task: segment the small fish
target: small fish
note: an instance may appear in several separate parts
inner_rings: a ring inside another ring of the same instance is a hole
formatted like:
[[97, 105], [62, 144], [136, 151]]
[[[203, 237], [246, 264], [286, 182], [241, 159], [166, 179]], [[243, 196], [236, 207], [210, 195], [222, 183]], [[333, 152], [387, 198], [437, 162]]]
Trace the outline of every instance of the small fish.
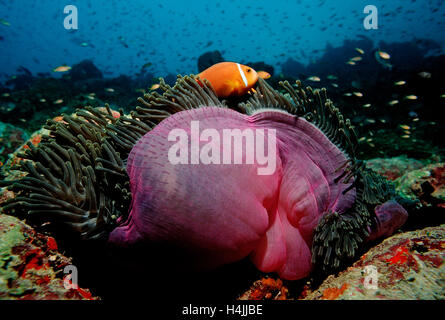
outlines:
[[411, 137], [409, 136], [411, 135], [402, 135], [401, 137], [406, 139]]
[[362, 137], [358, 139], [359, 142], [363, 142], [366, 138], [367, 137]]
[[312, 76], [310, 78], [309, 76], [306, 80], [312, 81], [314, 82], [318, 82], [322, 80], [317, 76]]
[[419, 118], [413, 118], [412, 121], [415, 122], [419, 121]]
[[408, 95], [404, 97], [405, 99], [410, 100], [416, 100], [417, 98], [417, 96], [415, 95]]
[[405, 130], [409, 130], [411, 128], [407, 125], [399, 125], [400, 127], [401, 128]]
[[43, 98], [42, 97], [39, 101], [43, 103], [45, 103], [47, 100]]
[[354, 57], [349, 60], [352, 61], [357, 62], [362, 60], [362, 57], [358, 56]]
[[89, 44], [86, 42], [82, 42], [80, 45], [80, 46], [85, 47], [87, 47]]
[[10, 97], [10, 94], [6, 92], [7, 93], [3, 93], [2, 96], [3, 97]]
[[263, 79], [267, 79], [271, 77], [271, 76], [268, 72], [264, 71], [257, 71], [258, 77], [259, 77]]
[[371, 104], [367, 103], [369, 104], [364, 104], [363, 106], [364, 108], [368, 108], [371, 107]]
[[330, 80], [336, 80], [339, 78], [334, 75], [328, 75], [326, 78]]
[[385, 52], [380, 51], [376, 51], [374, 54], [376, 61], [381, 64], [384, 68], [391, 70], [392, 70], [392, 65], [387, 61], [390, 59], [390, 55]]
[[[259, 78], [257, 72], [252, 68], [248, 66], [233, 62], [221, 62], [212, 66], [198, 74], [199, 79], [205, 79], [209, 81], [216, 93], [218, 97], [223, 98], [234, 96], [240, 96], [244, 95], [255, 85]], [[198, 78], [197, 82], [201, 84]]]
[[59, 104], [63, 103], [63, 99], [58, 99], [54, 101], [53, 104]]
[[160, 86], [160, 84], [158, 83], [153, 84], [150, 88], [150, 90], [155, 90], [159, 88]]
[[9, 22], [5, 20], [0, 18], [0, 23], [5, 26], [9, 26], [7, 27], [11, 26], [10, 22]]
[[379, 50], [376, 52], [378, 55], [378, 56], [385, 60], [389, 60], [390, 59], [390, 55], [387, 53]]
[[142, 67], [142, 69], [148, 68], [148, 67], [152, 66], [152, 63], [150, 62], [145, 63]]
[[70, 70], [71, 68], [72, 67], [65, 65], [61, 65], [63, 66], [60, 66], [56, 68], [53, 69], [53, 72], [65, 72]]
[[361, 54], [364, 54], [364, 51], [360, 48], [355, 48], [356, 51]]
[[353, 61], [347, 61], [346, 64], [351, 65], [355, 65], [357, 64]]
[[376, 122], [374, 119], [368, 118], [367, 117], [366, 122], [367, 122], [372, 124]]
[[443, 94], [439, 96], [442, 98], [445, 98], [445, 94]]
[[113, 92], [116, 91], [112, 88], [105, 88], [105, 91], [109, 92]]
[[363, 97], [363, 94], [360, 92], [353, 92], [354, 95], [358, 97]]
[[431, 78], [431, 73], [423, 71], [417, 74], [419, 75], [419, 76], [423, 78], [427, 79]]
[[141, 88], [137, 88], [136, 90], [135, 88], [135, 92], [141, 93], [144, 94], [146, 93], [145, 89]]
[[344, 96], [352, 96], [352, 93], [344, 93]]
[[399, 86], [407, 84], [406, 83], [406, 82], [402, 80], [403, 81], [398, 81], [394, 83], [394, 85]]
[[386, 120], [384, 119], [379, 119], [381, 123], [386, 123]]
[[387, 103], [391, 106], [392, 106], [400, 102], [397, 100], [393, 100]]
[[338, 88], [338, 84], [334, 83], [332, 83], [332, 85], [333, 87]]

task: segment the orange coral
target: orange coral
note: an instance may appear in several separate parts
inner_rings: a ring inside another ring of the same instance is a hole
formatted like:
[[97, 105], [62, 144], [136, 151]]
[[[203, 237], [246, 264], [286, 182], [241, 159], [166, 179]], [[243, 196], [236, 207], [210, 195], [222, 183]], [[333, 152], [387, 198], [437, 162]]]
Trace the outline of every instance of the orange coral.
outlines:
[[346, 289], [348, 288], [348, 284], [346, 283], [344, 283], [341, 288], [327, 288], [327, 289], [323, 291], [323, 295], [322, 295], [321, 299], [329, 300], [333, 300], [337, 298], [342, 294], [343, 294]]
[[287, 298], [288, 289], [284, 286], [281, 279], [276, 280], [272, 278], [263, 278], [260, 280], [255, 282], [250, 291], [247, 295], [247, 299], [252, 300], [260, 300], [269, 299], [282, 300], [286, 300]]

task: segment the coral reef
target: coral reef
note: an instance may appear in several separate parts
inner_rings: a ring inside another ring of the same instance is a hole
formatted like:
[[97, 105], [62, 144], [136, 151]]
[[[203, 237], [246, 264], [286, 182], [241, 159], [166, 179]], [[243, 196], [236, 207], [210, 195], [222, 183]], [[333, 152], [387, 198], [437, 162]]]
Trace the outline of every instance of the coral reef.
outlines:
[[[209, 87], [200, 88], [193, 77], [183, 77], [173, 88], [161, 81], [160, 85], [163, 95], [154, 92], [139, 99], [140, 106], [128, 115], [112, 110], [108, 105], [104, 108], [86, 107], [71, 115], [65, 115], [49, 120], [45, 128], [46, 132], [36, 133], [13, 157], [11, 166], [7, 169], [19, 169], [27, 173], [27, 177], [11, 176], [1, 183], [11, 191], [3, 193], [4, 198], [11, 198], [2, 206], [5, 211], [27, 219], [36, 227], [66, 237], [65, 230], [86, 239], [104, 239], [110, 230], [125, 219], [131, 198], [124, 162], [136, 141], [160, 122], [174, 113], [202, 105], [229, 106], [252, 113], [264, 106], [274, 107], [278, 106], [304, 117], [323, 129], [329, 138], [351, 155], [355, 154], [356, 139], [349, 121], [345, 120], [325, 95], [325, 90], [302, 89], [300, 81], [292, 87], [287, 81], [280, 84], [287, 93], [281, 96], [261, 80], [257, 88], [258, 93], [246, 102], [239, 105], [217, 100]], [[358, 247], [368, 235], [365, 226], [371, 226], [375, 206], [395, 196], [394, 190], [386, 181], [368, 169], [359, 161], [351, 161], [350, 166], [339, 178], [353, 178], [358, 196], [355, 206], [345, 215], [332, 214], [323, 219], [315, 231], [313, 254], [315, 264], [325, 268], [327, 272], [344, 267], [343, 262], [354, 257], [359, 252]], [[256, 283], [252, 292], [244, 296], [269, 299], [288, 298], [287, 285], [278, 280], [263, 279]], [[294, 104], [288, 101], [299, 102]], [[340, 240], [346, 245], [341, 245]]]
[[14, 126], [7, 123], [0, 122], [0, 168], [5, 164], [9, 157], [9, 154], [11, 154], [22, 144], [28, 139], [28, 134], [20, 128]]
[[391, 158], [378, 158], [370, 159], [366, 161], [366, 167], [371, 169], [381, 175], [390, 180], [394, 180], [400, 177], [406, 173], [413, 170], [422, 168], [425, 164], [423, 162], [415, 159], [407, 158], [404, 154], [404, 156], [395, 157]]
[[98, 79], [103, 78], [102, 72], [95, 66], [91, 60], [84, 60], [72, 66], [71, 70], [67, 73], [64, 77], [73, 81], [77, 81], [89, 79]]
[[434, 206], [442, 208], [445, 208], [445, 163], [437, 163], [428, 165], [419, 169], [407, 172], [402, 176], [398, 178], [394, 181], [397, 191], [406, 198], [413, 199], [419, 199], [422, 205], [427, 206]]
[[[310, 300], [326, 299], [331, 300], [364, 300], [375, 299], [379, 300], [394, 299], [429, 299], [441, 300], [445, 299], [445, 240], [445, 224], [438, 227], [431, 227], [420, 230], [403, 233], [392, 236], [367, 252], [355, 263], [337, 276], [333, 275], [329, 276], [318, 289], [312, 292], [306, 292], [307, 296], [303, 299]], [[371, 277], [371, 271], [365, 267], [373, 267], [377, 276], [373, 282], [367, 276]]]
[[241, 295], [237, 300], [287, 300], [287, 296], [288, 290], [281, 279], [267, 278], [262, 278], [262, 279], [255, 281], [251, 288]]
[[0, 300], [4, 299], [33, 300], [94, 300], [98, 297], [94, 297], [88, 289], [78, 288], [65, 288], [64, 284], [63, 273], [64, 267], [71, 264], [71, 260], [58, 252], [58, 247], [54, 238], [35, 232], [32, 228], [16, 218], [8, 215], [0, 214]]
[[16, 126], [30, 133], [41, 128], [47, 119], [56, 117], [63, 113], [73, 113], [77, 107], [87, 105], [95, 107], [100, 107], [109, 102], [112, 107], [118, 105], [127, 110], [135, 104], [138, 96], [148, 90], [147, 84], [158, 80], [149, 75], [134, 79], [124, 75], [113, 78], [103, 78], [101, 71], [97, 69], [91, 61], [84, 61], [72, 66], [71, 70], [59, 78], [54, 78], [47, 74], [36, 76], [28, 75], [32, 81], [27, 81], [24, 86], [19, 78], [13, 82], [0, 87], [0, 120]]
[[[346, 40], [340, 47], [333, 47], [328, 44], [322, 56], [312, 58], [310, 63], [305, 67], [296, 57], [290, 57], [282, 63], [282, 74], [268, 80], [274, 87], [282, 78], [291, 79], [306, 79], [315, 75], [320, 79], [318, 85], [328, 88], [331, 100], [342, 106], [342, 113], [350, 119], [355, 128], [360, 141], [356, 154], [362, 159], [396, 157], [403, 154], [416, 159], [427, 159], [437, 156], [444, 156], [445, 144], [442, 138], [445, 127], [444, 121], [437, 121], [438, 106], [444, 106], [443, 89], [440, 84], [442, 75], [445, 71], [445, 55], [435, 56], [425, 56], [430, 50], [438, 47], [437, 43], [432, 43], [428, 40], [419, 39], [415, 42], [373, 44], [370, 38], [363, 37], [357, 40]], [[376, 60], [373, 55], [379, 46], [391, 53], [391, 62], [394, 66], [392, 71], [385, 70]], [[352, 66], [344, 65], [348, 58], [358, 55], [361, 60]], [[415, 91], [417, 99], [413, 100], [405, 99]], [[418, 75], [425, 71], [430, 73], [430, 78]], [[394, 84], [401, 80], [405, 82], [401, 87]], [[399, 125], [409, 126], [409, 131], [403, 130]], [[356, 48], [360, 48], [364, 54], [357, 53]], [[390, 105], [390, 101], [397, 101], [394, 105]], [[303, 57], [310, 54], [302, 52]], [[356, 96], [353, 92], [360, 93]]]

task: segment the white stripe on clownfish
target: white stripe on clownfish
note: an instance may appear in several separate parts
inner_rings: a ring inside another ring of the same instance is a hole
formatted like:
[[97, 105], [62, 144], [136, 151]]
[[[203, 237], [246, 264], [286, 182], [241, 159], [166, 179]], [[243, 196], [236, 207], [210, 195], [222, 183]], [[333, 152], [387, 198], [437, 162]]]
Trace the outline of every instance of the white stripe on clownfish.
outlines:
[[245, 85], [246, 88], [248, 85], [247, 79], [239, 63], [237, 63], [237, 66], [240, 74]]

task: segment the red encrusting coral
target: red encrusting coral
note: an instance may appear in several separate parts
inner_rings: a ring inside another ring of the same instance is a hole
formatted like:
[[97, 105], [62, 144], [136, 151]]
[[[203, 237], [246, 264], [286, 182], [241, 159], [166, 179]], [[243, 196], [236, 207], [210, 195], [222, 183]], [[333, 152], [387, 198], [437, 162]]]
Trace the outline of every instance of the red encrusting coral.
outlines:
[[238, 300], [287, 300], [288, 291], [287, 287], [283, 285], [283, 281], [280, 279], [267, 278], [263, 278], [255, 282], [248, 291], [245, 292]]
[[32, 228], [16, 218], [4, 214], [0, 214], [0, 241], [7, 245], [0, 246], [3, 255], [8, 255], [8, 259], [0, 262], [0, 283], [0, 299], [42, 300], [53, 299], [85, 299], [96, 300], [89, 290], [81, 288], [65, 288], [63, 276], [63, 271], [66, 266], [72, 264], [72, 260], [58, 253], [58, 246], [55, 238], [38, 233]]
[[333, 300], [337, 298], [347, 289], [349, 285], [346, 283], [339, 288], [334, 287], [332, 288], [328, 288], [324, 290], [321, 299], [326, 300]]
[[[445, 293], [441, 284], [443, 277], [445, 257], [445, 225], [434, 227], [403, 233], [389, 238], [366, 253], [355, 263], [337, 276], [330, 275], [318, 289], [307, 295], [303, 299], [445, 299]], [[372, 267], [374, 271], [376, 288], [366, 287], [370, 283], [364, 280], [370, 275], [366, 268]]]

